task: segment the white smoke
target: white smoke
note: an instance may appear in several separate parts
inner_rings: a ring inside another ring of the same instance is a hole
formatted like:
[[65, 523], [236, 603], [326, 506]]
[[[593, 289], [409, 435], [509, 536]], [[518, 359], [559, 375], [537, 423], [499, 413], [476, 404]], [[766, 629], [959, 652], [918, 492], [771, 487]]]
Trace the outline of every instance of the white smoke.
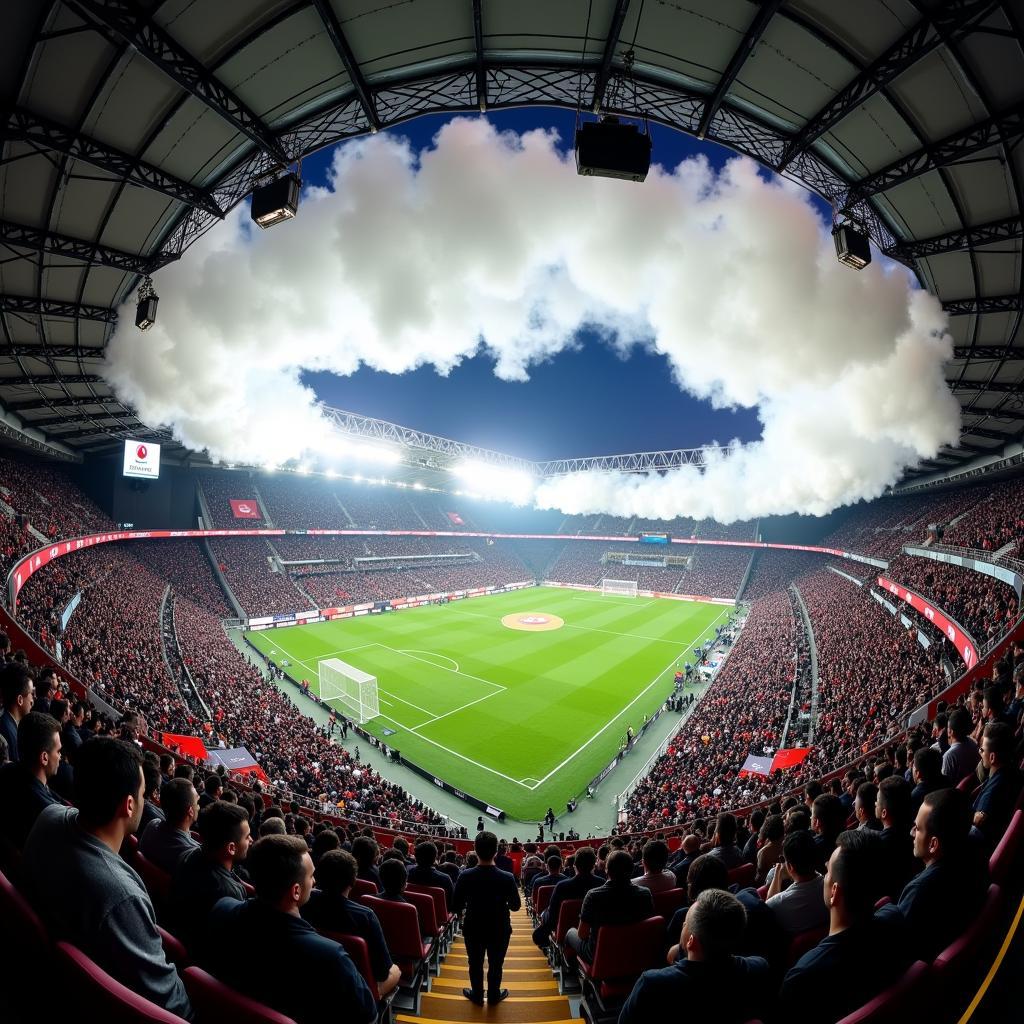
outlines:
[[417, 155], [403, 140], [385, 134], [351, 143], [336, 151], [329, 188], [306, 190], [297, 219], [262, 234], [239, 208], [155, 280], [162, 298], [157, 325], [143, 336], [134, 329], [131, 305], [124, 308], [108, 351], [106, 376], [146, 423], [169, 425], [182, 442], [224, 461], [278, 463], [329, 446], [327, 427], [312, 392], [298, 382], [303, 369], [349, 374], [362, 365], [398, 374], [429, 363], [443, 374], [481, 349], [493, 358], [498, 377], [526, 381], [531, 366], [574, 344], [581, 327], [594, 328], [621, 349], [645, 343], [661, 354], [680, 387], [719, 406], [756, 406], [763, 425], [762, 441], [734, 448], [705, 469], [659, 476], [579, 475], [542, 483], [536, 503], [570, 512], [712, 516], [722, 521], [796, 511], [819, 514], [859, 498], [876, 496], [910, 466], [958, 437], [959, 408], [942, 377], [952, 346], [937, 300], [912, 286], [907, 273], [873, 264], [859, 274], [838, 265], [825, 226], [802, 190], [761, 176], [752, 162], [736, 158], [717, 176], [703, 159], [686, 160], [672, 171], [655, 167], [643, 185], [580, 177], [550, 132], [498, 133], [485, 119], [456, 119], [442, 127], [432, 146]]

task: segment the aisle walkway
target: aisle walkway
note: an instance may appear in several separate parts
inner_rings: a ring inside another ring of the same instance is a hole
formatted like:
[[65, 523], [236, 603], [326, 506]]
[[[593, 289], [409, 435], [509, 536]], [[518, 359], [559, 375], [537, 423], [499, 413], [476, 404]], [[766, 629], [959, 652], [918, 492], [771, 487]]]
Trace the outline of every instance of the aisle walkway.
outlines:
[[531, 940], [532, 924], [525, 908], [512, 916], [513, 934], [504, 968], [503, 988], [509, 988], [509, 997], [495, 1007], [474, 1005], [462, 995], [462, 989], [468, 986], [468, 964], [462, 939], [458, 938], [444, 961], [439, 977], [434, 978], [431, 991], [423, 994], [419, 1017], [399, 1012], [396, 1017], [397, 1024], [438, 1024], [442, 1022], [486, 1022], [496, 1024], [582, 1024], [581, 1019], [572, 1017], [568, 997], [560, 994], [547, 961]]

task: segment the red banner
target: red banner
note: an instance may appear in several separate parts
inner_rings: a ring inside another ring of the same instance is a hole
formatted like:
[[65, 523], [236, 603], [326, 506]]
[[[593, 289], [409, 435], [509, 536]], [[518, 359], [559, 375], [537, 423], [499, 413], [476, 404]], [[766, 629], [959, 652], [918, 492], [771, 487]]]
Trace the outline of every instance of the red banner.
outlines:
[[205, 745], [200, 737], [168, 733], [161, 733], [160, 742], [169, 748], [202, 761], [206, 760], [208, 756]]
[[262, 519], [259, 509], [258, 503], [253, 499], [231, 499], [230, 503], [234, 517], [240, 519]]
[[963, 661], [967, 669], [971, 669], [978, 661], [978, 651], [973, 639], [965, 632], [961, 626], [932, 605], [919, 594], [894, 582], [883, 576], [878, 576], [878, 583], [884, 590], [907, 603], [937, 627], [950, 641]]
[[773, 772], [778, 769], [786, 769], [801, 764], [811, 752], [809, 748], [787, 748], [777, 751], [772, 761], [771, 770]]
[[446, 515], [452, 525], [460, 526], [464, 525], [464, 521], [458, 513], [454, 512], [447, 512]]

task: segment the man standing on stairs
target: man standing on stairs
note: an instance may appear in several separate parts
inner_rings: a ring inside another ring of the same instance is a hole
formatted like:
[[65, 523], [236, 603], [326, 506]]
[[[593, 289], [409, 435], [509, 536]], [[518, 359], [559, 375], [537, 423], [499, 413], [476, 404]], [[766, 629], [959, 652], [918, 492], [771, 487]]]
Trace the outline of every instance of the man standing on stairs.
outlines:
[[477, 834], [474, 845], [479, 862], [477, 866], [462, 872], [455, 886], [453, 910], [457, 915], [464, 912], [463, 931], [467, 953], [470, 987], [463, 989], [463, 994], [478, 1006], [484, 1003], [484, 957], [488, 960], [487, 981], [487, 1001], [493, 1005], [508, 997], [508, 989], [501, 988], [503, 965], [512, 933], [510, 911], [518, 911], [521, 906], [519, 892], [513, 875], [497, 868], [494, 863], [499, 841], [494, 833], [483, 831]]

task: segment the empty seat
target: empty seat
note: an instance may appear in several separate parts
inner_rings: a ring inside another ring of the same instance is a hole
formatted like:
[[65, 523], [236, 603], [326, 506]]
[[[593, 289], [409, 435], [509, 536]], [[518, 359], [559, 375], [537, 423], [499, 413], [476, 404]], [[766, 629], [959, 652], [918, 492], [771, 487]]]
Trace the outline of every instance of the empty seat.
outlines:
[[133, 866], [142, 879], [153, 903], [158, 918], [163, 919], [170, 904], [171, 876], [146, 858], [141, 852], [136, 852]]
[[554, 889], [554, 884], [545, 884], [543, 885], [535, 886], [532, 895], [533, 908], [535, 918], [539, 919], [547, 907]]
[[551, 966], [557, 977], [559, 992], [563, 993], [569, 988], [577, 988], [575, 972], [575, 955], [565, 948], [566, 936], [570, 928], [578, 927], [583, 900], [571, 899], [562, 901], [559, 907], [559, 915], [554, 929], [551, 934], [550, 949]]
[[901, 979], [857, 1010], [841, 1019], [837, 1024], [900, 1024], [921, 1018], [920, 1000], [928, 985], [928, 967], [919, 960], [911, 966]]
[[413, 1014], [418, 1016], [421, 989], [430, 985], [429, 960], [433, 946], [432, 941], [423, 939], [416, 907], [408, 903], [399, 903], [373, 896], [367, 896], [361, 901], [377, 915], [389, 950], [394, 961], [402, 970], [401, 991]]
[[406, 887], [406, 892], [418, 892], [430, 895], [434, 902], [435, 919], [441, 929], [442, 941], [446, 951], [454, 936], [457, 919], [454, 914], [449, 913], [446, 892], [442, 887], [426, 886], [410, 883]]
[[440, 953], [443, 937], [443, 928], [436, 918], [434, 901], [432, 897], [425, 893], [407, 890], [404, 895], [408, 902], [416, 908], [419, 920], [421, 935], [432, 940], [432, 948], [430, 961], [432, 970], [437, 974], [439, 967]]
[[735, 886], [739, 889], [747, 888], [753, 885], [756, 879], [756, 866], [753, 864], [743, 864], [738, 867], [733, 869], [728, 872], [728, 883], [730, 887]]
[[78, 1005], [88, 1007], [88, 1015], [107, 1024], [180, 1024], [184, 1019], [137, 994], [113, 978], [79, 949], [65, 942], [59, 942], [56, 947], [56, 968], [66, 980], [69, 990], [74, 993]]
[[253, 1022], [257, 1024], [295, 1024], [293, 1019], [229, 987], [198, 967], [189, 967], [183, 972], [182, 977], [194, 1009], [197, 1024], [239, 1024]]

